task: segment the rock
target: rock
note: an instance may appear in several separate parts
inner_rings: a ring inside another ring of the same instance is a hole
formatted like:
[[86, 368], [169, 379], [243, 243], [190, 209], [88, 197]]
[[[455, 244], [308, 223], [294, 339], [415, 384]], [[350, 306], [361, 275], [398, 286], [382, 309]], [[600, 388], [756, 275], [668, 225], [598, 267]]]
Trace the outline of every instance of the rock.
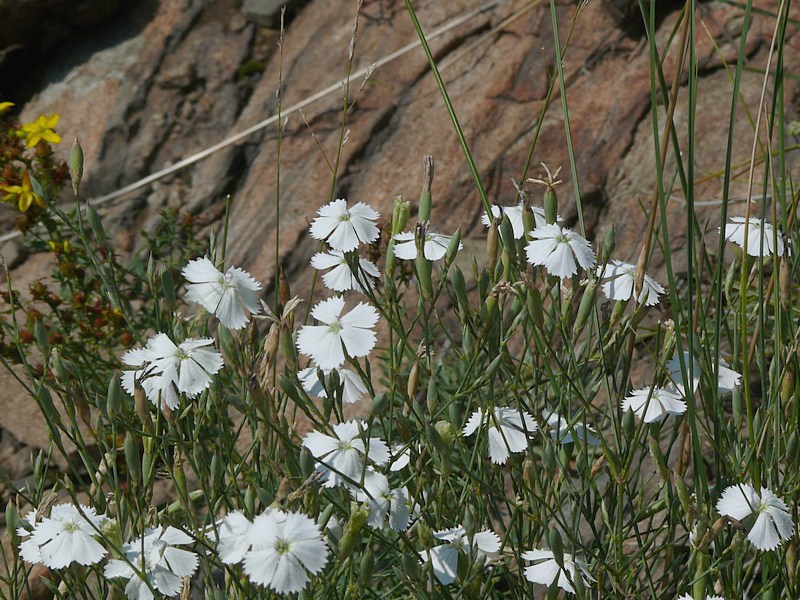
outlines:
[[258, 25], [269, 27], [274, 26], [279, 17], [281, 9], [284, 5], [288, 4], [290, 0], [244, 0], [241, 10], [246, 19]]

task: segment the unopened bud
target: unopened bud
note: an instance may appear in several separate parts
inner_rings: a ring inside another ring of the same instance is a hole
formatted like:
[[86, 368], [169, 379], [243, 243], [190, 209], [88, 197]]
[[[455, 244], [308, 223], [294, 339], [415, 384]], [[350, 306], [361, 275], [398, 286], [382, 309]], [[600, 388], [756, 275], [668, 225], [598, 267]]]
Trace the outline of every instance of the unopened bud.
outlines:
[[423, 159], [423, 184], [419, 202], [418, 220], [422, 222], [430, 220], [432, 205], [432, 195], [431, 191], [434, 172], [434, 163], [431, 155], [425, 155]]
[[548, 533], [548, 541], [556, 563], [563, 569], [564, 563], [563, 543], [560, 532], [555, 528], [551, 528]]
[[573, 329], [573, 336], [576, 337], [582, 332], [594, 308], [594, 303], [597, 284], [597, 279], [590, 280], [585, 289], [580, 303], [576, 320]]
[[488, 232], [486, 244], [486, 260], [485, 267], [487, 272], [491, 275], [494, 273], [497, 259], [499, 238], [499, 233], [498, 222], [496, 219], [490, 226]]
[[76, 199], [79, 195], [79, 187], [83, 176], [84, 158], [84, 153], [77, 137], [76, 136], [71, 147], [68, 161], [69, 169], [69, 173], [71, 180], [73, 192]]
[[435, 428], [441, 439], [447, 446], [452, 446], [455, 442], [458, 436], [458, 432], [451, 422], [444, 420], [440, 420], [435, 424]]
[[134, 481], [138, 483], [142, 481], [141, 457], [139, 448], [131, 433], [126, 433], [123, 445], [123, 449], [126, 461], [126, 465], [129, 477], [129, 481]]
[[606, 234], [603, 245], [601, 256], [601, 260], [602, 264], [607, 264], [610, 259], [614, 249], [615, 249], [615, 227], [612, 225]]
[[780, 303], [783, 309], [787, 311], [790, 309], [791, 303], [791, 288], [792, 282], [789, 257], [788, 255], [783, 255], [780, 260], [779, 276], [780, 298]]

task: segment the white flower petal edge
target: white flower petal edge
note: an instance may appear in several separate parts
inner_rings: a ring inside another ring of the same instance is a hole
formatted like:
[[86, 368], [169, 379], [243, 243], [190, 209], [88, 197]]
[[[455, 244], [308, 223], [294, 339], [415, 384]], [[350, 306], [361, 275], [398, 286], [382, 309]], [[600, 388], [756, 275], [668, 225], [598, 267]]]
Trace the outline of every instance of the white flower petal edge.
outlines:
[[310, 580], [308, 574], [315, 575], [323, 569], [328, 560], [328, 550], [317, 523], [303, 513], [286, 512], [275, 509], [270, 509], [255, 518], [248, 534], [251, 548], [245, 555], [243, 560], [245, 573], [252, 582], [267, 587], [280, 594], [293, 593], [303, 590]]
[[[744, 217], [731, 217], [731, 222], [725, 225], [724, 237], [726, 241], [730, 241], [740, 246], [748, 255], [756, 257], [761, 255], [763, 242], [763, 252], [765, 256], [777, 255], [782, 257], [786, 249], [786, 244], [782, 232], [775, 230], [772, 224], [759, 218], [750, 217], [749, 221]], [[746, 230], [748, 230], [747, 248], [744, 247]]]
[[590, 269], [595, 266], [596, 260], [589, 241], [567, 228], [562, 228], [553, 224], [535, 228], [530, 234], [533, 239], [526, 247], [526, 253], [528, 262], [534, 265], [544, 266], [549, 274], [563, 278], [569, 278], [576, 274], [578, 265], [584, 269]]
[[[350, 404], [358, 402], [368, 391], [361, 379], [354, 371], [343, 367], [338, 367], [334, 369], [323, 370], [323, 375], [326, 381], [334, 370], [338, 373], [339, 380], [343, 387], [342, 396], [343, 401]], [[318, 368], [314, 366], [302, 370], [298, 373], [298, 377], [305, 391], [309, 394], [318, 397], [323, 398], [327, 398], [327, 393], [323, 385], [318, 376]]]
[[574, 582], [576, 577], [580, 576], [585, 584], [595, 580], [588, 571], [586, 564], [566, 553], [563, 554], [563, 570], [557, 563], [552, 551], [535, 549], [521, 554], [523, 560], [534, 561], [534, 564], [524, 569], [524, 574], [527, 580], [536, 583], [549, 586], [554, 582], [567, 593], [574, 594], [574, 588], [570, 580]]
[[774, 550], [780, 545], [781, 541], [791, 538], [794, 529], [794, 525], [786, 504], [769, 489], [762, 487], [760, 496], [750, 484], [737, 484], [726, 488], [717, 504], [717, 510], [720, 514], [740, 521], [755, 513], [756, 518], [747, 536], [753, 545], [760, 550]]
[[442, 584], [447, 585], [456, 580], [458, 557], [459, 552], [463, 553], [479, 567], [488, 566], [498, 555], [501, 545], [499, 536], [491, 530], [484, 530], [477, 533], [470, 539], [462, 525], [456, 527], [434, 532], [434, 537], [446, 543], [420, 554], [423, 560], [431, 563], [434, 574]]
[[186, 294], [186, 300], [197, 303], [216, 316], [224, 326], [230, 329], [241, 329], [248, 323], [250, 314], [258, 314], [260, 310], [258, 295], [261, 285], [245, 271], [236, 267], [230, 267], [223, 275], [207, 257], [191, 260], [182, 270], [182, 274], [189, 283]]
[[20, 527], [17, 532], [22, 537], [30, 537], [19, 545], [21, 555], [25, 561], [32, 564], [41, 563], [52, 569], [64, 568], [75, 562], [84, 566], [95, 564], [101, 560], [107, 553], [105, 549], [94, 537], [99, 534], [97, 530], [108, 518], [104, 515], [97, 515], [93, 507], [80, 505], [80, 509], [72, 504], [61, 504], [53, 507], [49, 515], [36, 523], [36, 512], [32, 510], [32, 516], [26, 520], [33, 525], [32, 532]]
[[351, 290], [365, 294], [374, 288], [373, 278], [380, 278], [380, 272], [371, 261], [358, 257], [359, 268], [357, 273], [352, 271], [343, 252], [332, 250], [328, 252], [321, 252], [314, 255], [311, 260], [311, 266], [318, 270], [333, 269], [322, 276], [323, 282], [328, 289], [341, 292]]
[[[604, 293], [609, 299], [617, 301], [628, 301], [633, 295], [636, 276], [636, 266], [632, 264], [623, 262], [615, 259], [608, 265], [601, 265], [597, 267], [597, 275], [605, 281], [601, 286]], [[659, 296], [666, 292], [665, 288], [645, 273], [641, 291], [638, 298], [638, 302], [647, 306], [654, 306], [660, 302]]]
[[644, 388], [631, 392], [624, 400], [622, 404], [623, 410], [630, 410], [647, 423], [652, 423], [660, 421], [668, 415], [683, 415], [686, 411], [686, 402], [678, 391], [665, 388], [654, 388], [651, 394], [651, 388]]
[[365, 470], [364, 457], [376, 465], [383, 465], [387, 463], [390, 455], [388, 446], [380, 438], [367, 438], [368, 427], [364, 421], [349, 421], [332, 426], [334, 436], [330, 436], [314, 430], [306, 435], [302, 443], [317, 460], [316, 470], [322, 474], [323, 486], [328, 487], [360, 481]]
[[492, 463], [504, 465], [511, 453], [523, 452], [528, 446], [528, 438], [536, 433], [538, 426], [530, 414], [517, 408], [507, 407], [495, 407], [491, 413], [480, 409], [473, 413], [463, 429], [463, 435], [470, 436], [474, 434], [481, 425], [488, 428], [489, 452]]
[[[741, 375], [737, 372], [731, 369], [729, 364], [721, 357], [718, 361], [718, 379], [717, 383], [719, 392], [726, 393], [732, 392], [734, 388], [740, 384], [741, 379]], [[679, 356], [677, 353], [668, 361], [666, 366], [670, 377], [678, 391], [683, 393], [684, 389], [681, 365]], [[687, 371], [687, 376], [692, 376], [692, 387], [693, 391], [697, 391], [701, 378], [702, 370], [699, 363], [695, 358], [690, 364], [690, 353], [685, 351], [683, 356]], [[691, 367], [691, 375], [688, 374]]]
[[340, 297], [332, 297], [317, 304], [311, 313], [314, 318], [324, 324], [315, 326], [305, 325], [300, 329], [297, 338], [297, 347], [301, 353], [312, 358], [317, 365], [325, 371], [339, 367], [345, 360], [345, 350], [350, 357], [356, 358], [366, 356], [370, 353], [376, 342], [376, 335], [372, 328], [377, 323], [379, 315], [373, 307], [362, 303], [353, 308], [349, 313], [340, 316], [344, 306], [344, 299]]
[[376, 240], [380, 233], [378, 228], [375, 224], [380, 215], [368, 205], [361, 203], [355, 204], [352, 208], [348, 208], [346, 200], [342, 199], [337, 199], [317, 210], [319, 215], [311, 224], [310, 231], [312, 238], [320, 240], [327, 238], [331, 248], [343, 252], [348, 252], [356, 249], [360, 243], [370, 243]]
[[[430, 231], [426, 231], [423, 243], [423, 252], [426, 259], [432, 261], [438, 260], [444, 257], [451, 241], [453, 237]], [[405, 260], [416, 260], [418, 251], [416, 241], [416, 234], [410, 231], [397, 234], [394, 237], [395, 242], [394, 253], [396, 257]], [[458, 250], [463, 250], [463, 244], [459, 242]]]

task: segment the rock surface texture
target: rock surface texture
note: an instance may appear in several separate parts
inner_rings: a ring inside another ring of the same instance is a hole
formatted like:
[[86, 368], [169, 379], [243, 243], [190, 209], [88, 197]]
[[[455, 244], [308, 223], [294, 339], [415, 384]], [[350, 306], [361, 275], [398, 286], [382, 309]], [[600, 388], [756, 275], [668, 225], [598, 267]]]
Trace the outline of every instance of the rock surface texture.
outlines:
[[[73, 135], [79, 135], [86, 155], [85, 193], [94, 199], [175, 163], [281, 112], [279, 121], [197, 163], [100, 207], [120, 252], [134, 252], [137, 232], [154, 228], [162, 207], [178, 207], [198, 215], [209, 231], [219, 230], [227, 193], [233, 195], [228, 257], [271, 288], [277, 256], [297, 292], [308, 282], [308, 261], [318, 246], [306, 231], [316, 209], [333, 197], [370, 203], [388, 218], [394, 196], [418, 197], [423, 153], [436, 158], [433, 219], [436, 229], [449, 233], [461, 226], [468, 250], [482, 247], [481, 203], [423, 50], [417, 47], [397, 59], [307, 105], [301, 114], [286, 109], [418, 39], [402, 1], [364, 0], [357, 21], [355, 0], [289, 1], [285, 33], [251, 22], [233, 0], [163, 0], [143, 3], [111, 19], [102, 30], [63, 40], [46, 59], [42, 84], [23, 107], [21, 120], [58, 111], [65, 156]], [[576, 225], [577, 213], [558, 86], [554, 88], [549, 109], [543, 111], [556, 72], [549, 3], [524, 0], [502, 0], [429, 42], [491, 201], [506, 205], [515, 201], [513, 181], [522, 181], [532, 140], [537, 139], [527, 177], [540, 175], [539, 162], [563, 167], [559, 209], [569, 225]], [[564, 59], [565, 90], [587, 236], [599, 242], [613, 224], [618, 228], [616, 257], [635, 261], [655, 180], [648, 43], [639, 24], [614, 2], [587, 2], [569, 34], [576, 3], [557, 2], [560, 41], [569, 43]], [[743, 11], [723, 2], [699, 3], [696, 17], [698, 88], [696, 134], [696, 197], [712, 220], [699, 223], [716, 242], [715, 201], [719, 200], [732, 84], [725, 64], [737, 59]], [[747, 66], [741, 85], [742, 101], [755, 116], [775, 19], [755, 13], [746, 44]], [[40, 446], [40, 437], [29, 433], [36, 410], [22, 394], [3, 392], [0, 425], [22, 442]], [[482, 0], [415, 1], [420, 23], [428, 34], [486, 4]], [[677, 185], [669, 203], [668, 221], [676, 268], [679, 272], [686, 229], [683, 197]], [[733, 165], [746, 163], [754, 136], [744, 110], [739, 111], [735, 131]], [[47, 262], [33, 255], [12, 273], [20, 288], [48, 271]], [[679, 16], [680, 5], [664, 2], [655, 43], [663, 49]], [[684, 76], [675, 118], [679, 146], [686, 148], [687, 90]], [[785, 103], [796, 111], [800, 97], [797, 79], [787, 79]], [[800, 53], [786, 53], [784, 69], [797, 74]], [[746, 177], [738, 178], [730, 197], [746, 195]], [[664, 77], [671, 82], [677, 53], [672, 49]], [[343, 89], [349, 93], [347, 121], [343, 123]], [[769, 13], [776, 3], [759, 0], [753, 3]], [[664, 105], [658, 104], [658, 125], [663, 129]], [[655, 250], [654, 271], [662, 265], [661, 251]], [[676, 164], [667, 163], [667, 180], [672, 180]], [[792, 28], [787, 48], [800, 41]], [[276, 205], [280, 204], [280, 230], [276, 229]], [[31, 417], [20, 419], [20, 404]]]

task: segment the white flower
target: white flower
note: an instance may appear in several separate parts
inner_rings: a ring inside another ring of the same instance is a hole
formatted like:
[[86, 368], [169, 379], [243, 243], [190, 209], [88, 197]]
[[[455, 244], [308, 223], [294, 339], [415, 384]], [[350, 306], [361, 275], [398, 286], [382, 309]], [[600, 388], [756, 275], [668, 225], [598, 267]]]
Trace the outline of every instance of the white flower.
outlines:
[[391, 452], [391, 460], [389, 466], [390, 471], [398, 471], [409, 465], [411, 456], [411, 446], [409, 445], [405, 446], [401, 444], [392, 445]]
[[595, 579], [588, 572], [587, 565], [581, 561], [573, 558], [570, 554], [563, 553], [563, 568], [559, 566], [552, 551], [535, 549], [522, 554], [522, 559], [535, 562], [524, 569], [524, 575], [528, 581], [549, 586], [556, 582], [557, 586], [569, 593], [575, 593], [572, 583], [579, 575], [585, 584]]
[[[506, 215], [511, 223], [513, 235], [515, 239], [520, 239], [524, 236], [523, 207], [522, 203], [512, 206], [507, 206], [491, 205], [492, 214], [495, 219], [501, 218]], [[534, 219], [534, 227], [537, 228], [547, 224], [544, 209], [540, 207], [535, 207], [531, 207]], [[481, 221], [484, 226], [489, 227], [490, 225], [488, 214], [484, 212], [482, 216]], [[556, 221], [564, 220], [559, 216]]]
[[734, 242], [744, 250], [745, 232], [749, 228], [746, 251], [749, 256], [761, 256], [762, 239], [764, 255], [769, 256], [774, 253], [781, 257], [785, 250], [785, 243], [783, 235], [780, 231], [776, 231], [771, 223], [752, 217], [748, 220], [744, 217], [731, 217], [731, 222], [725, 225], [725, 240]]
[[22, 537], [31, 536], [19, 545], [21, 555], [27, 563], [41, 563], [52, 569], [60, 569], [68, 566], [74, 562], [86, 566], [99, 562], [106, 555], [106, 550], [95, 538], [98, 533], [97, 529], [108, 519], [103, 515], [97, 515], [92, 507], [81, 505], [80, 510], [72, 504], [62, 504], [53, 507], [49, 517], [42, 518], [38, 523], [35, 519], [35, 511], [26, 519], [33, 527], [32, 532], [20, 527], [17, 533]]
[[153, 600], [154, 596], [149, 588], [151, 587], [169, 598], [181, 592], [184, 578], [192, 575], [198, 567], [198, 556], [193, 552], [175, 547], [192, 543], [192, 537], [180, 530], [170, 526], [147, 529], [143, 536], [123, 545], [123, 551], [127, 560], [110, 560], [104, 571], [105, 578], [124, 578], [129, 580], [124, 591], [130, 600]]
[[486, 530], [477, 533], [469, 539], [463, 526], [460, 525], [454, 528], [435, 532], [434, 537], [447, 543], [435, 547], [428, 551], [421, 553], [424, 560], [430, 561], [435, 575], [442, 584], [447, 585], [455, 581], [457, 571], [459, 551], [465, 554], [479, 567], [487, 566], [497, 555], [501, 546], [499, 536], [492, 531]]
[[317, 303], [310, 315], [325, 325], [312, 326], [306, 325], [301, 328], [297, 338], [297, 347], [301, 353], [311, 357], [321, 369], [328, 370], [340, 366], [345, 360], [345, 349], [349, 357], [362, 357], [368, 355], [376, 343], [376, 335], [372, 328], [378, 320], [378, 312], [369, 305], [361, 303], [344, 316], [340, 315], [344, 307], [344, 299], [340, 297], [333, 297]]
[[405, 486], [392, 490], [386, 476], [369, 468], [365, 474], [363, 488], [350, 490], [357, 500], [368, 504], [370, 511], [368, 522], [371, 527], [378, 529], [382, 528], [387, 515], [389, 513], [389, 525], [392, 530], [399, 531], [404, 531], [408, 528], [411, 516], [408, 491]]
[[[718, 363], [719, 367], [718, 384], [718, 388], [720, 392], [732, 392], [734, 388], [738, 386], [741, 380], [741, 375], [737, 372], [729, 368], [729, 364], [723, 359], [719, 359]], [[684, 391], [683, 379], [679, 355], [676, 353], [668, 362], [666, 366], [670, 377], [676, 387], [682, 395]], [[701, 368], [696, 359], [690, 364], [690, 356], [688, 352], [683, 352], [684, 361], [687, 371], [687, 376], [691, 366], [692, 372], [692, 383], [693, 391], [697, 390], [700, 382], [701, 374]]]
[[146, 348], [129, 350], [120, 358], [123, 362], [136, 370], [123, 372], [121, 377], [122, 387], [133, 396], [135, 380], [139, 380], [148, 398], [154, 404], [158, 406], [160, 397], [161, 405], [174, 409], [178, 407], [178, 395], [183, 392], [189, 398], [194, 398], [211, 385], [211, 375], [215, 374], [223, 367], [223, 360], [220, 353], [204, 348], [214, 343], [213, 338], [187, 339], [177, 347], [165, 333], [159, 333], [148, 340]]
[[363, 203], [358, 203], [348, 209], [346, 199], [337, 199], [317, 210], [319, 216], [311, 223], [310, 232], [314, 239], [321, 240], [327, 238], [331, 248], [343, 252], [348, 252], [357, 248], [360, 243], [371, 243], [379, 237], [379, 231], [375, 223], [380, 215], [369, 206]]
[[[444, 257], [453, 236], [450, 236], [427, 230], [427, 227], [422, 227], [424, 234], [423, 250], [425, 258], [431, 261], [438, 260]], [[405, 260], [413, 260], [417, 258], [418, 251], [416, 241], [416, 234], [413, 232], [403, 232], [395, 235], [394, 239], [396, 243], [394, 247], [394, 253], [396, 257]], [[463, 244], [459, 243], [458, 249], [463, 250]]]
[[362, 421], [348, 421], [333, 426], [335, 438], [314, 430], [303, 438], [302, 445], [307, 448], [318, 461], [316, 470], [323, 474], [324, 487], [332, 487], [352, 480], [357, 482], [361, 480], [364, 467], [363, 456], [377, 465], [382, 465], [389, 461], [389, 450], [385, 442], [377, 438], [369, 438], [367, 446], [363, 438], [368, 426]]
[[589, 242], [580, 235], [566, 228], [562, 228], [553, 224], [535, 228], [529, 235], [534, 239], [527, 244], [526, 251], [528, 262], [534, 265], [544, 265], [549, 274], [563, 278], [572, 277], [577, 271], [577, 265], [586, 270], [594, 267], [596, 261]]
[[[610, 265], [601, 265], [597, 267], [597, 275], [606, 281], [601, 286], [604, 293], [609, 299], [617, 301], [628, 301], [633, 295], [636, 277], [636, 266], [617, 260], [612, 260]], [[640, 294], [638, 298], [638, 302], [647, 306], [653, 306], [659, 303], [659, 295], [665, 293], [665, 288], [645, 273]]]
[[[367, 389], [358, 375], [354, 371], [340, 366], [333, 369], [323, 370], [323, 375], [327, 381], [333, 370], [337, 371], [340, 383], [343, 385], [342, 400], [346, 403], [354, 403], [358, 401], [367, 393]], [[302, 370], [298, 373], [298, 377], [305, 391], [311, 395], [322, 398], [327, 398], [327, 393], [318, 376], [318, 368], [314, 366]]]
[[551, 438], [561, 444], [566, 444], [573, 443], [579, 440], [584, 441], [591, 446], [595, 446], [599, 445], [599, 440], [592, 434], [597, 432], [590, 426], [585, 427], [579, 420], [571, 424], [566, 419], [555, 413], [548, 414], [548, 410], [544, 410], [542, 414], [550, 430]]
[[251, 545], [249, 534], [252, 524], [244, 515], [242, 511], [235, 511], [228, 514], [217, 523], [217, 550], [220, 560], [226, 564], [235, 564], [241, 562]]
[[495, 407], [491, 413], [482, 409], [474, 411], [463, 430], [464, 436], [472, 436], [480, 426], [488, 427], [489, 455], [494, 464], [504, 464], [511, 453], [523, 452], [528, 446], [528, 438], [537, 432], [538, 426], [530, 414], [515, 408], [507, 407]]
[[241, 329], [248, 323], [250, 314], [260, 313], [258, 293], [262, 286], [245, 271], [239, 268], [231, 267], [223, 275], [208, 258], [203, 257], [190, 261], [182, 270], [182, 274], [189, 283], [187, 287], [186, 300], [197, 303], [216, 316], [222, 324], [230, 329]]
[[660, 421], [668, 415], [683, 415], [686, 411], [686, 404], [681, 393], [665, 388], [653, 388], [651, 394], [651, 388], [643, 388], [631, 392], [622, 403], [623, 410], [631, 410], [648, 424]]
[[[707, 595], [706, 596], [705, 600], [725, 600], [725, 598], [721, 596], [713, 595], [715, 596]], [[688, 594], [684, 594], [684, 595], [679, 597], [677, 600], [693, 600], [692, 596]]]
[[252, 548], [244, 556], [244, 571], [253, 583], [267, 587], [280, 594], [293, 593], [305, 588], [309, 580], [308, 573], [315, 575], [323, 569], [328, 559], [328, 550], [317, 524], [309, 517], [301, 513], [285, 512], [273, 508], [255, 518], [249, 530], [249, 538]]
[[741, 521], [755, 513], [756, 518], [747, 536], [753, 545], [760, 550], [772, 550], [778, 547], [781, 541], [791, 538], [794, 526], [786, 504], [769, 489], [762, 487], [760, 496], [750, 484], [737, 484], [726, 488], [717, 504], [717, 511], [722, 515]]
[[375, 265], [368, 260], [358, 257], [359, 268], [357, 273], [352, 271], [343, 252], [335, 250], [327, 252], [320, 252], [314, 255], [311, 260], [311, 266], [318, 270], [333, 269], [321, 277], [326, 287], [332, 290], [341, 292], [349, 290], [354, 290], [362, 293], [366, 293], [374, 288], [374, 283], [371, 278], [379, 277], [380, 273]]

